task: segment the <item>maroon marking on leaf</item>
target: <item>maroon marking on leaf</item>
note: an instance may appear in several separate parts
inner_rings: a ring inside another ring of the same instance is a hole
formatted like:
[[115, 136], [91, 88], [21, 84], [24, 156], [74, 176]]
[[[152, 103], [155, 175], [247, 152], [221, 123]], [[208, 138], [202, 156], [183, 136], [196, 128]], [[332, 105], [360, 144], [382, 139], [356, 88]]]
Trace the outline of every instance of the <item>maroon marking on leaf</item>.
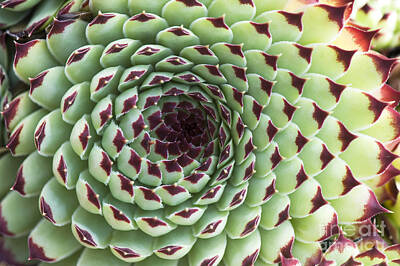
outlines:
[[246, 82], [247, 82], [246, 71], [244, 68], [238, 67], [234, 65], [232, 65], [232, 70], [233, 68], [236, 77]]
[[6, 247], [4, 240], [4, 238], [1, 242], [0, 240], [0, 260], [1, 262], [7, 264], [5, 265], [20, 266], [26, 266], [26, 264], [22, 264], [17, 262], [13, 251], [8, 247]]
[[74, 226], [75, 230], [81, 242], [82, 242], [90, 246], [97, 247], [97, 245], [95, 241], [93, 239], [92, 235], [87, 231], [81, 228], [76, 225]]
[[26, 57], [28, 54], [30, 49], [40, 42], [41, 41], [37, 39], [24, 43], [19, 43], [15, 42], [15, 47], [16, 49], [14, 59], [14, 66], [16, 66], [22, 58]]
[[263, 52], [259, 53], [263, 56], [264, 56], [265, 63], [273, 68], [274, 71], [278, 70], [277, 69], [277, 61], [279, 57], [279, 56], [270, 55], [266, 53]]
[[191, 184], [196, 184], [206, 175], [202, 173], [194, 173], [189, 176], [184, 178], [184, 180], [193, 183]]
[[294, 44], [294, 46], [298, 48], [299, 56], [306, 60], [309, 65], [311, 62], [311, 57], [313, 49], [313, 48], [306, 47], [298, 44]]
[[274, 84], [273, 82], [265, 80], [263, 77], [259, 76], [260, 84], [260, 88], [269, 96], [270, 96], [272, 92], [272, 88]]
[[249, 155], [255, 148], [255, 146], [253, 144], [252, 138], [250, 138], [248, 142], [245, 146], [244, 149], [245, 147], [245, 154], [244, 159], [246, 159]]
[[112, 117], [112, 105], [110, 104], [108, 104], [107, 108], [99, 113], [100, 119], [101, 119], [100, 126], [101, 127], [105, 125]]
[[177, 36], [185, 36], [190, 35], [190, 32], [185, 29], [182, 27], [174, 27], [169, 29], [168, 28], [168, 32], [170, 32], [176, 35]]
[[[282, 247], [280, 251], [281, 251], [282, 256], [287, 257], [285, 258], [290, 258], [292, 257], [292, 253], [291, 252], [294, 240], [294, 237], [292, 237], [287, 243], [286, 245]], [[279, 258], [275, 261], [273, 262], [277, 263], [280, 262], [280, 258]]]
[[201, 55], [212, 56], [214, 55], [208, 47], [204, 46], [194, 46], [196, 47], [192, 47], [197, 51], [201, 54]]
[[10, 129], [10, 124], [13, 120], [18, 112], [21, 101], [21, 97], [18, 97], [13, 100], [8, 104], [7, 108], [4, 109], [2, 114], [6, 125], [7, 129]]
[[[176, 108], [177, 104], [176, 102], [164, 102], [162, 108], [162, 113], [167, 113], [174, 112]], [[167, 117], [172, 119], [172, 117], [174, 122], [176, 122], [177, 120], [176, 121], [177, 114], [175, 113], [170, 114], [166, 115], [166, 118], [168, 118]], [[172, 124], [173, 122], [169, 122], [166, 124]]]
[[311, 210], [310, 209], [310, 214], [313, 213], [321, 207], [328, 203], [324, 198], [322, 194], [322, 192], [321, 187], [318, 187], [317, 192], [311, 200], [311, 202], [313, 206]]
[[338, 139], [342, 142], [342, 146], [341, 151], [343, 152], [349, 145], [353, 140], [357, 138], [357, 136], [353, 134], [349, 131], [347, 129], [342, 123], [338, 121], [339, 126], [340, 130], [339, 132]]
[[109, 205], [111, 210], [113, 213], [114, 218], [119, 221], [128, 223], [129, 225], [131, 222], [126, 215], [121, 212], [121, 211], [114, 207], [110, 205]]
[[9, 141], [6, 146], [7, 149], [13, 154], [15, 154], [16, 149], [19, 144], [20, 144], [20, 140], [19, 140], [21, 132], [24, 126], [24, 124], [22, 124], [10, 137]]
[[155, 201], [161, 203], [161, 199], [156, 193], [149, 189], [142, 187], [140, 187], [140, 189], [142, 192], [144, 196], [144, 199], [152, 201]]
[[389, 182], [394, 178], [399, 175], [400, 175], [400, 169], [398, 169], [392, 165], [391, 163], [379, 177], [378, 181], [380, 182], [375, 185], [376, 187], [380, 187]]
[[[243, 93], [242, 93], [235, 88], [232, 88], [233, 96], [233, 97], [237, 103], [239, 103], [242, 108], [243, 106]], [[247, 82], [247, 79], [246, 80]]]
[[258, 103], [257, 101], [253, 100], [253, 106], [252, 111], [255, 116], [256, 116], [258, 122], [259, 118], [260, 120], [261, 113], [263, 109], [263, 106]]
[[268, 36], [268, 38], [271, 38], [271, 35], [269, 31], [269, 23], [260, 23], [250, 22], [250, 23], [256, 30], [259, 34], [263, 34]]
[[279, 226], [281, 224], [285, 221], [289, 219], [289, 211], [290, 205], [288, 204], [285, 208], [285, 209], [281, 211], [278, 215], [278, 220], [276, 224], [273, 226], [275, 227]]
[[35, 145], [39, 152], [41, 149], [41, 145], [46, 135], [45, 132], [46, 125], [46, 121], [44, 121], [39, 127], [36, 131], [34, 135], [34, 139]]
[[224, 99], [224, 95], [222, 94], [220, 89], [219, 88], [219, 87], [212, 85], [207, 85], [207, 87], [213, 95], [214, 95], [222, 99]]
[[133, 21], [146, 22], [148, 21], [156, 18], [157, 17], [153, 15], [148, 13], [143, 12], [141, 13], [136, 15], [129, 19], [129, 21]]
[[138, 119], [136, 121], [132, 122], [131, 126], [133, 131], [134, 131], [134, 138], [138, 137], [140, 134], [144, 129], [146, 125], [145, 126], [144, 120], [142, 115], [140, 115]]
[[37, 76], [35, 78], [29, 79], [30, 83], [30, 92], [29, 90], [30, 95], [32, 95], [34, 90], [43, 84], [44, 79], [46, 75], [47, 75], [49, 71], [48, 70], [41, 73]]
[[14, 233], [10, 232], [8, 228], [8, 223], [7, 221], [2, 214], [2, 207], [0, 204], [0, 235], [7, 236], [11, 237], [14, 236]]
[[[181, 58], [179, 57], [171, 57], [165, 60], [169, 63], [176, 66], [180, 65], [184, 65], [188, 63], [187, 62]], [[176, 89], [176, 90], [178, 89], [174, 88], [172, 89]]]
[[210, 167], [212, 162], [212, 158], [208, 158], [207, 161], [203, 162], [196, 170], [197, 171], [204, 171], [204, 172], [208, 171]]
[[149, 161], [147, 161], [147, 164], [148, 174], [156, 177], [160, 179], [161, 179], [161, 173], [160, 169], [158, 165]]
[[150, 81], [149, 85], [157, 85], [165, 83], [171, 80], [171, 78], [167, 76], [157, 75], [156, 76], [155, 75], [151, 81]]
[[103, 24], [107, 23], [110, 19], [116, 16], [115, 14], [105, 14], [101, 13], [93, 19], [90, 23], [89, 26], [92, 26], [98, 24]]
[[[278, 128], [274, 126], [271, 120], [269, 120], [267, 130], [266, 129], [269, 139], [269, 141], [273, 141], [272, 140], [277, 133], [278, 132]], [[297, 146], [297, 143], [296, 144]]]
[[181, 167], [185, 167], [191, 164], [194, 160], [186, 155], [187, 154], [184, 154], [180, 156], [177, 160], [179, 164]]
[[151, 145], [153, 145], [153, 141], [152, 143], [150, 136], [149, 137], [148, 133], [145, 133], [143, 137], [143, 139], [140, 143], [140, 144], [145, 150], [147, 154], [150, 152]]
[[361, 29], [354, 27], [349, 26], [351, 27], [345, 27], [345, 31], [346, 30], [348, 34], [352, 35], [352, 38], [357, 45], [359, 45], [360, 49], [365, 52], [369, 50], [371, 45], [371, 42], [374, 37], [378, 32], [379, 30], [370, 31], [366, 29]]
[[212, 65], [204, 65], [207, 69], [210, 74], [214, 76], [223, 77], [224, 77], [219, 70], [220, 69], [216, 66]]
[[306, 79], [301, 78], [290, 72], [289, 71], [289, 75], [291, 76], [291, 85], [295, 88], [296, 88], [299, 94], [301, 94], [303, 90]]
[[284, 106], [283, 111], [287, 117], [289, 121], [292, 119], [294, 112], [296, 109], [296, 107], [292, 105], [288, 102], [287, 101], [286, 99], [283, 99], [284, 103]]
[[345, 176], [342, 181], [343, 186], [344, 188], [342, 193], [341, 194], [341, 195], [345, 195], [346, 194], [350, 191], [355, 187], [359, 185], [361, 183], [355, 179], [352, 173], [350, 168], [347, 165], [346, 167], [346, 172]]
[[66, 28], [66, 27], [75, 22], [76, 21], [71, 19], [67, 20], [62, 20], [54, 19], [53, 25], [52, 26], [47, 36], [49, 39], [52, 35], [59, 34], [60, 34], [64, 32]]
[[202, 105], [208, 116], [209, 116], [213, 117], [211, 118], [215, 120], [217, 116], [216, 117], [216, 113], [215, 110], [210, 107], [206, 105]]
[[104, 152], [102, 152], [102, 161], [100, 162], [100, 166], [106, 173], [108, 177], [111, 173], [112, 166], [112, 162], [108, 155]]
[[131, 71], [125, 79], [124, 82], [127, 82], [140, 79], [146, 72], [145, 70], [142, 70], [138, 71]]
[[90, 134], [88, 125], [89, 124], [85, 123], [84, 129], [80, 135], [79, 134], [79, 139], [83, 150], [86, 150], [87, 146], [88, 146], [88, 142], [90, 138]]
[[244, 229], [240, 235], [242, 237], [243, 237], [249, 234], [255, 230], [257, 229], [260, 220], [260, 216], [258, 214], [257, 216], [246, 224]]
[[204, 6], [201, 3], [196, 0], [176, 0], [177, 2], [181, 2], [187, 6], [187, 7], [200, 6]]
[[[156, 134], [160, 140], [164, 140], [171, 134], [171, 130], [164, 124], [166, 123], [162, 123], [155, 131]], [[169, 149], [169, 144], [167, 147], [168, 151]]]
[[246, 181], [252, 177], [254, 173], [255, 162], [254, 161], [246, 168], [244, 176], [242, 180], [245, 181]]
[[118, 44], [120, 43], [116, 43], [114, 44], [104, 53], [107, 54], [117, 53], [121, 51], [129, 45], [126, 43]]
[[156, 218], [148, 218], [144, 217], [146, 218], [142, 218], [140, 219], [147, 223], [150, 227], [154, 228], [160, 226], [167, 226], [168, 224], [161, 220]]
[[98, 196], [94, 191], [90, 185], [89, 184], [85, 184], [86, 189], [87, 193], [86, 195], [89, 202], [93, 204], [97, 209], [100, 209], [100, 202]]
[[298, 134], [296, 138], [295, 143], [297, 146], [298, 147], [297, 152], [298, 154], [301, 151], [304, 146], [309, 140], [305, 137], [304, 137], [300, 131], [298, 131]]
[[344, 21], [345, 15], [346, 9], [347, 11], [347, 6], [333, 7], [335, 6], [325, 5], [323, 4], [318, 6], [324, 9], [328, 12], [328, 15], [329, 19], [337, 23], [340, 29], [342, 29]]
[[101, 77], [98, 82], [96, 89], [95, 87], [95, 92], [96, 92], [105, 87], [114, 76], [114, 74], [109, 75], [104, 77]]
[[226, 28], [224, 29], [229, 30], [229, 27], [225, 24], [224, 17], [212, 18], [211, 17], [206, 19], [211, 22], [214, 26], [214, 27], [219, 28]]
[[42, 216], [51, 222], [51, 223], [56, 224], [56, 222], [53, 217], [53, 214], [51, 208], [47, 203], [43, 197], [41, 197], [40, 200], [40, 209]]
[[259, 253], [259, 249], [256, 249], [256, 251], [248, 256], [243, 260], [241, 265], [244, 266], [253, 266], [255, 263], [257, 259]]
[[179, 216], [183, 218], [188, 219], [195, 213], [199, 211], [199, 209], [197, 208], [188, 208], [186, 209], [176, 213], [176, 214], [174, 215]]
[[221, 191], [222, 186], [220, 185], [217, 186], [212, 188], [207, 191], [200, 199], [204, 200], [205, 199], [210, 199], [215, 198], [215, 197], [219, 191], [220, 189]]
[[240, 3], [244, 5], [251, 5], [253, 8], [254, 6], [253, 0], [239, 0]]
[[398, 157], [396, 154], [392, 153], [385, 148], [382, 143], [378, 142], [377, 143], [379, 147], [380, 151], [378, 158], [379, 159], [381, 163], [381, 167], [378, 173], [379, 174], [381, 174], [394, 160], [398, 158]]
[[149, 122], [149, 126], [151, 131], [152, 130], [157, 127], [160, 123], [162, 123], [161, 113], [162, 112], [158, 111], [150, 115], [147, 119]]
[[366, 4], [359, 9], [361, 10], [365, 13], [367, 14], [373, 9], [367, 4]]
[[350, 258], [350, 259], [340, 266], [359, 266], [364, 265], [360, 262], [354, 261], [353, 257]]
[[231, 44], [225, 43], [224, 46], [228, 47], [230, 50], [232, 54], [239, 56], [243, 58], [244, 58], [244, 55], [242, 50], [242, 46], [240, 45]]
[[303, 27], [302, 24], [302, 20], [303, 12], [299, 13], [291, 13], [283, 11], [279, 11], [277, 12], [283, 15], [288, 23], [289, 24], [295, 26], [300, 30], [298, 31], [302, 31]]
[[218, 227], [222, 222], [222, 220], [218, 220], [216, 221], [211, 223], [207, 225], [201, 233], [202, 234], [211, 234], [215, 232]]
[[287, 258], [281, 255], [283, 254], [280, 254], [280, 255], [281, 261], [281, 265], [284, 266], [296, 266], [301, 265], [298, 259], [294, 258]]
[[334, 82], [328, 78], [326, 78], [329, 84], [329, 89], [331, 94], [335, 97], [336, 101], [337, 102], [338, 102], [342, 93], [346, 87], [345, 85], [342, 85]]
[[392, 67], [398, 62], [397, 59], [389, 58], [379, 54], [375, 54], [369, 53], [368, 56], [372, 59], [377, 71], [382, 75], [382, 83], [385, 83], [387, 80], [391, 71]]
[[121, 257], [129, 259], [130, 258], [136, 258], [141, 257], [141, 255], [135, 252], [131, 249], [130, 248], [112, 247], [112, 249], [116, 251]]
[[67, 65], [71, 65], [72, 63], [77, 62], [83, 59], [83, 58], [90, 50], [90, 48], [88, 47], [84, 48], [82, 48], [77, 50], [70, 56], [67, 62]]
[[67, 172], [67, 168], [66, 164], [62, 155], [61, 154], [57, 169], [58, 174], [59, 174], [62, 179], [64, 184], [66, 184]]
[[345, 50], [333, 45], [331, 45], [327, 46], [331, 48], [336, 51], [337, 57], [337, 61], [343, 64], [344, 68], [344, 71], [347, 71], [350, 65], [352, 59], [357, 50]]
[[160, 49], [147, 46], [147, 47], [144, 48], [138, 52], [137, 51], [137, 55], [140, 55], [151, 56], [159, 52], [160, 50]]
[[224, 118], [229, 125], [231, 122], [231, 116], [229, 111], [224, 105], [220, 105], [221, 113], [223, 120]]
[[132, 181], [121, 174], [116, 175], [119, 177], [121, 186], [121, 190], [123, 190], [129, 193], [129, 194], [132, 198], [134, 196], [133, 181]]
[[317, 241], [323, 241], [330, 237], [334, 235], [339, 234], [338, 218], [336, 213], [334, 213], [334, 214], [331, 221], [327, 224], [325, 225], [324, 232], [325, 232], [324, 235]]
[[247, 193], [247, 189], [244, 189], [242, 190], [235, 194], [235, 195], [229, 205], [229, 207], [232, 207], [241, 203], [244, 201], [246, 193]]
[[177, 161], [178, 160], [166, 160], [168, 161], [163, 161], [163, 163], [165, 166], [166, 171], [169, 173], [177, 172], [181, 172], [182, 170]]
[[203, 158], [206, 158], [212, 155], [214, 150], [214, 144], [215, 146], [214, 142], [210, 142], [207, 146], [205, 150], [204, 151]]
[[197, 83], [201, 81], [194, 75], [192, 74], [183, 74], [185, 75], [181, 75], [177, 77], [187, 82], [193, 83]]
[[389, 212], [388, 210], [381, 206], [381, 205], [378, 201], [373, 191], [370, 190], [369, 193], [370, 194], [367, 202], [364, 207], [364, 214], [356, 221], [360, 221], [361, 222], [371, 218], [372, 217], [373, 217], [380, 213], [385, 213]]
[[244, 127], [245, 129], [244, 123], [242, 121], [241, 117], [238, 117], [238, 120], [236, 126], [236, 131], [238, 135], [239, 140], [243, 135], [244, 133]]
[[215, 256], [211, 258], [205, 259], [201, 262], [200, 266], [214, 266], [219, 257], [217, 254], [216, 256]]
[[24, 190], [25, 184], [25, 179], [23, 175], [23, 166], [22, 164], [19, 168], [17, 173], [15, 182], [13, 186], [12, 185], [12, 190], [16, 191], [22, 195], [24, 196], [26, 194]]
[[164, 253], [166, 255], [171, 256], [183, 248], [182, 246], [177, 246], [169, 245], [171, 246], [167, 246], [157, 250], [157, 252]]
[[279, 152], [279, 151], [278, 147], [276, 147], [274, 152], [271, 157], [270, 160], [272, 164], [271, 170], [272, 169], [274, 169], [280, 162], [283, 158], [281, 156]]
[[39, 260], [45, 262], [54, 262], [55, 260], [55, 259], [47, 257], [46, 255], [43, 247], [41, 247], [33, 241], [32, 237], [29, 237], [28, 243], [29, 253], [29, 260]]
[[273, 194], [275, 194], [276, 191], [275, 186], [275, 179], [274, 179], [271, 184], [267, 187], [266, 187], [265, 191], [265, 195], [263, 199], [263, 201], [265, 201], [270, 198]]
[[331, 153], [330, 153], [325, 144], [323, 144], [323, 148], [321, 153], [320, 155], [320, 159], [322, 163], [321, 169], [324, 169], [327, 165], [335, 156]]
[[136, 172], [139, 173], [141, 169], [142, 158], [133, 150], [131, 148], [130, 153], [130, 158], [128, 162], [131, 166], [135, 168]]
[[76, 99], [76, 97], [78, 94], [77, 90], [76, 92], [75, 90], [72, 94], [65, 98], [63, 105], [63, 113], [65, 113], [74, 103]]
[[295, 186], [296, 190], [302, 183], [308, 179], [308, 177], [304, 170], [304, 168], [302, 164], [301, 167], [299, 171], [296, 176], [296, 182], [297, 180], [296, 187]]
[[161, 187], [163, 188], [163, 189], [167, 191], [170, 195], [174, 196], [178, 194], [187, 192], [185, 188], [181, 186], [175, 185], [165, 185]]
[[35, 22], [29, 27], [25, 30], [29, 37], [36, 31], [40, 29], [45, 23], [49, 21], [50, 17], [51, 16], [47, 16]]
[[227, 145], [221, 153], [220, 159], [219, 160], [219, 164], [220, 164], [229, 158], [230, 154], [231, 146], [229, 145]]
[[117, 153], [119, 153], [127, 142], [127, 140], [123, 135], [122, 131], [119, 129], [118, 129], [116, 134], [113, 140], [113, 143], [116, 149]]
[[381, 101], [380, 101], [374, 97], [366, 93], [362, 93], [366, 96], [367, 96], [370, 103], [368, 109], [374, 113], [375, 119], [374, 117], [374, 122], [378, 119], [383, 111], [388, 105], [389, 104]]

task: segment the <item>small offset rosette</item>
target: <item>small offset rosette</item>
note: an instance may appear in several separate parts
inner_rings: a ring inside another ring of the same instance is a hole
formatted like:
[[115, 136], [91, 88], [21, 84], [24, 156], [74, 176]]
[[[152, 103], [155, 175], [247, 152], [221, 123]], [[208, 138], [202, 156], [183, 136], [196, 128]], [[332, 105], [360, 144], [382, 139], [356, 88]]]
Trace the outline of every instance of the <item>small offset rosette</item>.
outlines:
[[[13, 67], [19, 78], [30, 85], [30, 91], [17, 96], [9, 105], [4, 117], [11, 136], [7, 146], [13, 155], [22, 160], [13, 189], [1, 202], [1, 232], [7, 236], [28, 235], [30, 259], [84, 265], [96, 261], [97, 265], [176, 265], [180, 263], [192, 265], [267, 265], [279, 263], [286, 265], [316, 265], [322, 260], [321, 242], [339, 233], [341, 225], [359, 224], [384, 211], [366, 183], [383, 185], [390, 180], [390, 165], [397, 157], [385, 147], [398, 139], [400, 132], [399, 115], [392, 107], [398, 93], [384, 84], [395, 61], [369, 51], [370, 38], [347, 24], [351, 6], [334, 0], [308, 6], [296, 1], [220, 0], [209, 1], [183, 0], [131, 1], [109, 1], [89, 1], [90, 9], [98, 15], [89, 23], [78, 19], [56, 20], [45, 38], [18, 45]], [[39, 205], [22, 214], [12, 211], [28, 204]]]

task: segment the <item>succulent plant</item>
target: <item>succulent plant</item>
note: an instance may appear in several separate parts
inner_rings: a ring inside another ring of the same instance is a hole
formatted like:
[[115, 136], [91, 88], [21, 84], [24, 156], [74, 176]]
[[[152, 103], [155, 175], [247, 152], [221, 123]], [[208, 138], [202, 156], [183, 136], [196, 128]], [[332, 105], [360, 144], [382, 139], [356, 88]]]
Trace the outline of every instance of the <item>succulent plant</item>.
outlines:
[[11, 27], [16, 28], [12, 31], [23, 32], [22, 37], [29, 37], [34, 33], [42, 30], [52, 22], [56, 14], [62, 15], [80, 10], [84, 4], [84, 0], [0, 0], [0, 30], [5, 30]]
[[5, 124], [11, 135], [7, 147], [12, 155], [0, 157], [0, 231], [5, 238], [6, 248], [10, 254], [17, 253], [15, 247], [27, 241], [31, 260], [62, 265], [198, 265], [268, 265], [280, 262], [284, 265], [315, 265], [323, 260], [321, 242], [341, 232], [340, 225], [365, 223], [377, 214], [385, 211], [369, 186], [382, 186], [392, 178], [391, 164], [398, 156], [390, 152], [389, 145], [395, 143], [400, 135], [399, 113], [393, 109], [398, 102], [397, 93], [385, 83], [395, 60], [370, 51], [371, 33], [348, 24], [352, 1], [323, 0], [315, 4], [305, 4], [301, 1], [247, 0], [155, 0], [151, 1], [125, 0], [112, 1], [90, 0], [89, 9], [97, 16], [89, 23], [77, 18], [55, 19], [45, 39], [37, 39], [24, 43], [17, 43], [13, 67], [16, 75], [30, 86], [30, 90], [16, 96], [4, 111]]
[[400, 2], [396, 0], [389, 0], [385, 1], [375, 0], [371, 0], [367, 1], [359, 1], [363, 4], [355, 14], [354, 19], [357, 24], [361, 26], [366, 27], [371, 30], [371, 34], [376, 33], [374, 37], [373, 44], [374, 49], [381, 50], [394, 48], [400, 45]]

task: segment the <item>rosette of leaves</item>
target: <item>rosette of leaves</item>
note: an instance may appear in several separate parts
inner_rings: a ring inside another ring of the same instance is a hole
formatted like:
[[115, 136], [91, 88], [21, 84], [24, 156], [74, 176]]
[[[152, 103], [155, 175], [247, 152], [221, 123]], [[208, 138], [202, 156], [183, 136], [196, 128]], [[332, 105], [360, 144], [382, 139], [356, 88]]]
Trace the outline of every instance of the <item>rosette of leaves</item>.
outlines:
[[[13, 27], [13, 32], [19, 32], [19, 38], [20, 37], [29, 37], [33, 34], [41, 31], [52, 22], [56, 14], [63, 15], [72, 12], [77, 12], [85, 5], [83, 0], [0, 0], [0, 30], [6, 30]], [[20, 34], [21, 30], [23, 34]]]
[[97, 16], [89, 23], [79, 19], [55, 20], [45, 39], [36, 39], [23, 44], [16, 43], [14, 69], [19, 78], [30, 85], [30, 90], [15, 97], [4, 112], [6, 126], [11, 135], [7, 147], [16, 159], [21, 160], [11, 192], [6, 191], [13, 178], [2, 176], [9, 183], [1, 185], [4, 197], [0, 204], [0, 232], [8, 238], [27, 237], [30, 258], [61, 265], [207, 265], [260, 265], [300, 263], [313, 266], [322, 260], [321, 242], [340, 232], [340, 225], [359, 224], [386, 210], [378, 202], [372, 190], [364, 183], [382, 185], [391, 179], [390, 164], [398, 157], [385, 147], [400, 137], [399, 115], [393, 108], [396, 92], [384, 84], [395, 61], [369, 50], [371, 34], [347, 24], [352, 2], [326, 0], [316, 4], [305, 4], [300, 1], [222, 0], [158, 0], [150, 2], [137, 0], [99, 1], [91, 0], [88, 6]]
[[360, 7], [355, 14], [354, 19], [358, 25], [368, 28], [367, 30], [372, 30], [370, 34], [375, 34], [372, 44], [374, 49], [381, 50], [385, 50], [397, 47], [400, 43], [400, 2], [395, 0], [382, 1], [376, 0], [371, 0], [367, 1], [362, 1], [366, 3]]

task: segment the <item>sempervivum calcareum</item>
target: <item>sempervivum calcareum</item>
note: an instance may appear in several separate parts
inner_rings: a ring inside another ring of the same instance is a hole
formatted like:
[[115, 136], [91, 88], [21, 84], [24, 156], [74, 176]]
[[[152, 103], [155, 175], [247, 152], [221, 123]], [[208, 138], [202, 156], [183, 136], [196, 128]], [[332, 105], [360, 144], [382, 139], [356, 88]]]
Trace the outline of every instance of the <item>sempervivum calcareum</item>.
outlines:
[[[316, 4], [305, 4], [300, 1], [230, 0], [158, 0], [154, 1], [128, 0], [109, 1], [93, 0], [89, 2], [90, 10], [97, 15], [90, 23], [77, 19], [55, 21], [46, 38], [16, 45], [14, 68], [20, 79], [30, 84], [30, 91], [19, 95], [9, 104], [4, 113], [6, 125], [11, 134], [7, 147], [21, 163], [12, 190], [1, 201], [0, 230], [7, 238], [28, 235], [30, 258], [67, 265], [178, 265], [267, 265], [277, 263], [314, 265], [323, 260], [320, 242], [340, 233], [339, 225], [363, 224], [378, 213], [385, 211], [367, 185], [381, 186], [393, 177], [391, 162], [398, 157], [385, 147], [396, 142], [400, 133], [399, 114], [393, 109], [399, 94], [384, 84], [395, 61], [369, 51], [372, 34], [347, 24], [352, 5], [351, 1], [324, 0]], [[2, 189], [5, 194], [11, 179], [3, 175]], [[2, 171], [13, 171], [5, 161]]]

